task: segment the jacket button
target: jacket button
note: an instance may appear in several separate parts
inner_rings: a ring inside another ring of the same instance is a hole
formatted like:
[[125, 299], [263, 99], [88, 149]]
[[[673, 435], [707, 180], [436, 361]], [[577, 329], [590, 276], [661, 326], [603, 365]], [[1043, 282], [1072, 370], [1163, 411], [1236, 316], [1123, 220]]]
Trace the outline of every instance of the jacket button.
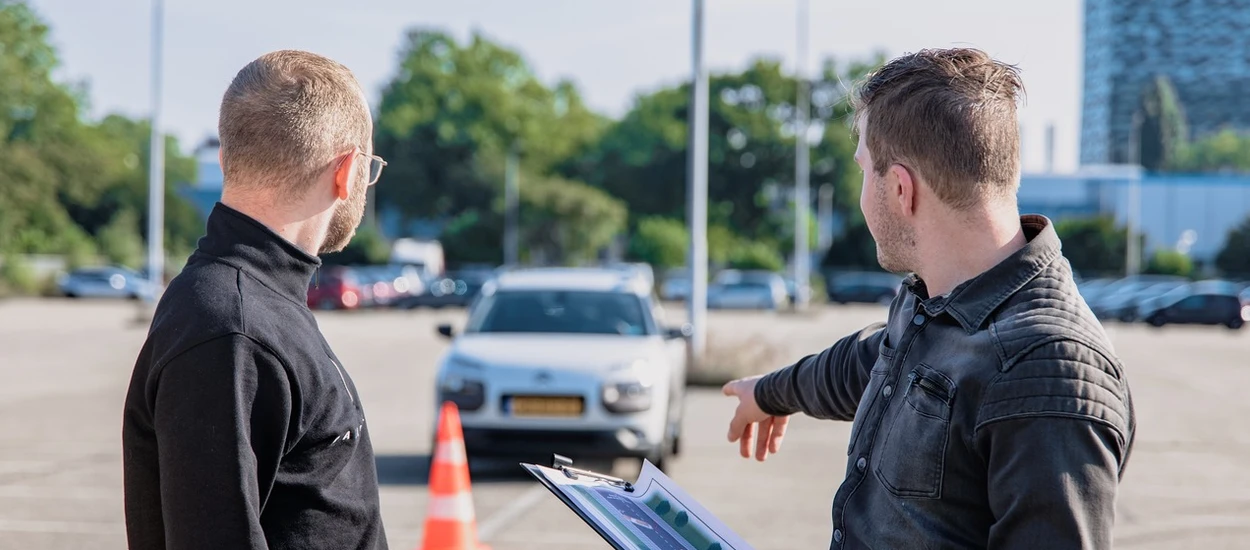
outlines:
[[922, 314], [916, 314], [913, 319], [912, 323], [918, 326], [924, 324], [926, 317]]
[[865, 470], [866, 466], [867, 466], [867, 462], [865, 458], [861, 456], [857, 461], [856, 464], [857, 469], [861, 471]]
[[888, 398], [892, 395], [892, 386], [888, 385], [884, 387], [882, 392], [884, 396]]
[[839, 529], [835, 529], [834, 533], [833, 534], [834, 541], [839, 543], [842, 541], [843, 537], [842, 531]]

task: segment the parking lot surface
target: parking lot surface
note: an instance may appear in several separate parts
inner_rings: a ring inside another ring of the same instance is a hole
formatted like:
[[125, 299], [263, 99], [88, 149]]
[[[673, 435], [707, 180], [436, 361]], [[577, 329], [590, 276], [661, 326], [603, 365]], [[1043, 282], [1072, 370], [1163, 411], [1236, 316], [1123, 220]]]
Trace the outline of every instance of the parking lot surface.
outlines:
[[[121, 408], [132, 365], [147, 330], [137, 305], [125, 301], [17, 300], [0, 303], [0, 526], [0, 549], [125, 549], [120, 446]], [[1250, 434], [1243, 422], [1250, 417], [1250, 332], [1206, 327], [1150, 327], [1108, 324], [1108, 330], [1128, 371], [1139, 418], [1138, 440], [1121, 490], [1116, 548], [1244, 548], [1250, 545]], [[758, 549], [827, 548], [830, 528], [828, 509], [844, 469], [849, 424], [800, 419], [793, 423], [781, 453], [763, 464], [742, 460], [724, 438], [734, 403], [712, 388], [691, 390], [681, 456], [672, 463], [670, 476]], [[378, 458], [384, 518], [391, 549], [410, 549], [419, 546], [427, 497], [424, 476], [435, 413], [432, 388], [435, 362], [447, 344], [434, 333], [439, 322], [461, 323], [460, 311], [318, 313], [322, 329], [356, 382], [365, 405]], [[496, 550], [606, 548], [589, 528], [512, 463], [477, 463], [473, 467], [473, 494], [481, 537]], [[709, 327], [715, 341], [766, 341], [779, 346], [791, 360], [825, 347], [838, 337], [885, 316], [883, 307], [821, 307], [806, 315], [712, 312]], [[614, 472], [630, 478], [636, 465], [620, 460]]]

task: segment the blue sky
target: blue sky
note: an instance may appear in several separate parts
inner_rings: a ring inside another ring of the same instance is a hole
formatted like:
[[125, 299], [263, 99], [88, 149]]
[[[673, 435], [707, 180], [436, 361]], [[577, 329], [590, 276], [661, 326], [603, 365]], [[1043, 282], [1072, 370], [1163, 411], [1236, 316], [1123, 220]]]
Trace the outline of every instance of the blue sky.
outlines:
[[[375, 102], [394, 68], [404, 30], [416, 26], [439, 27], [465, 39], [473, 29], [521, 51], [543, 79], [573, 78], [592, 107], [611, 116], [625, 112], [636, 94], [683, 80], [690, 69], [690, 3], [682, 0], [443, 0], [372, 0], [356, 3], [339, 0], [165, 0], [164, 126], [187, 144], [197, 142], [214, 131], [220, 95], [239, 68], [264, 52], [286, 48], [306, 49], [337, 59], [352, 68]], [[1056, 126], [1056, 168], [1068, 171], [1076, 166], [1080, 116], [1082, 2], [1078, 0], [1007, 2], [1000, 0], [882, 0], [853, 2], [810, 0], [810, 70], [825, 56], [858, 57], [880, 50], [892, 56], [926, 47], [975, 46], [1021, 68], [1029, 96], [1020, 114], [1025, 132], [1025, 170], [1043, 166], [1043, 130], [1048, 123]], [[60, 78], [89, 82], [93, 118], [113, 111], [146, 117], [150, 102], [151, 0], [27, 0], [52, 25], [52, 38], [63, 60]], [[707, 0], [707, 60], [712, 71], [738, 69], [757, 56], [780, 58], [792, 65], [795, 51], [795, 0]]]

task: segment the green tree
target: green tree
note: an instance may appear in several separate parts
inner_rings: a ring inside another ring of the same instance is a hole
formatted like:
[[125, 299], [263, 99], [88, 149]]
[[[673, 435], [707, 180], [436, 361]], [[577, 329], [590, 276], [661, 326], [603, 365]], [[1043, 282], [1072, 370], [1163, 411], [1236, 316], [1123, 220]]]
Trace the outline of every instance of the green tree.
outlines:
[[[787, 213], [788, 193], [794, 182], [794, 98], [797, 83], [776, 60], [760, 59], [741, 72], [710, 76], [709, 133], [709, 223], [731, 227], [740, 236], [781, 246], [792, 237], [792, 217]], [[612, 125], [596, 145], [563, 166], [563, 170], [623, 199], [635, 215], [683, 218], [686, 199], [686, 153], [689, 86], [685, 84], [639, 96], [630, 111], [618, 122]], [[830, 61], [813, 84], [812, 127], [823, 131], [821, 140], [811, 150], [813, 189], [826, 182], [835, 184], [835, 210], [858, 221], [859, 172], [853, 160], [855, 145], [849, 123], [850, 106], [844, 97], [844, 82], [855, 80], [879, 64], [879, 59], [842, 68]]]
[[1167, 76], [1159, 75], [1144, 89], [1140, 108], [1142, 119], [1139, 135], [1139, 158], [1142, 166], [1151, 171], [1160, 171], [1174, 166], [1179, 159], [1180, 151], [1187, 145], [1188, 133], [1187, 122], [1175, 88]]
[[1227, 276], [1234, 277], [1250, 277], [1250, 216], [1243, 222], [1229, 232], [1224, 245], [1218, 254], [1215, 260], [1216, 267]]
[[140, 267], [145, 258], [145, 245], [139, 231], [138, 217], [133, 210], [124, 209], [117, 212], [109, 223], [99, 230], [97, 239], [103, 254], [111, 263], [134, 268]]
[[1193, 172], [1250, 172], [1250, 137], [1231, 129], [1225, 129], [1221, 131], [1194, 142], [1185, 147], [1175, 165], [1176, 171]]
[[876, 244], [866, 224], [861, 222], [850, 225], [844, 233], [833, 240], [821, 261], [821, 265], [826, 267], [857, 270], [865, 269], [872, 270], [880, 269], [877, 257]]
[[640, 220], [630, 241], [629, 252], [633, 259], [649, 263], [658, 271], [684, 265], [689, 247], [689, 234], [682, 222], [673, 219], [661, 217], [648, 217]]
[[526, 173], [547, 175], [555, 164], [597, 139], [606, 123], [586, 107], [574, 85], [564, 80], [549, 88], [540, 81], [519, 53], [476, 34], [465, 44], [458, 43], [449, 33], [421, 29], [407, 33], [397, 73], [383, 91], [375, 137], [375, 149], [391, 162], [376, 193], [380, 206], [395, 208], [407, 218], [451, 219], [473, 209], [483, 214], [492, 209], [502, 190], [502, 172], [481, 169], [483, 164], [501, 164], [508, 149], [517, 143], [522, 151], [522, 166]]
[[520, 191], [520, 216], [522, 254], [529, 254], [529, 260], [550, 264], [580, 264], [595, 260], [600, 252], [625, 230], [628, 213], [624, 203], [602, 191], [579, 182], [553, 177], [542, 178], [530, 177]]
[[1186, 254], [1173, 250], [1157, 250], [1150, 258], [1144, 271], [1149, 274], [1172, 275], [1186, 277], [1191, 276], [1194, 270], [1194, 265], [1191, 259]]
[[35, 294], [39, 289], [39, 282], [34, 272], [21, 256], [11, 253], [0, 256], [0, 297], [10, 294]]

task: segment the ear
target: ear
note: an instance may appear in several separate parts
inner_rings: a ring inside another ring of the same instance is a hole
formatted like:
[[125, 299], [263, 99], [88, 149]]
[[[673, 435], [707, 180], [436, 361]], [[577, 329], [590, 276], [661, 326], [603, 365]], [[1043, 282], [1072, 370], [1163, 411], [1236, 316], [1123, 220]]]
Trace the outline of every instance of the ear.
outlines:
[[354, 150], [346, 155], [338, 164], [333, 174], [333, 190], [336, 197], [341, 200], [346, 200], [349, 195], [352, 176], [355, 172], [355, 167], [358, 156]]
[[906, 215], [910, 216], [915, 214], [918, 183], [908, 168], [900, 164], [894, 164], [889, 169], [890, 177], [889, 179], [892, 183], [893, 198], [898, 201], [901, 211]]

